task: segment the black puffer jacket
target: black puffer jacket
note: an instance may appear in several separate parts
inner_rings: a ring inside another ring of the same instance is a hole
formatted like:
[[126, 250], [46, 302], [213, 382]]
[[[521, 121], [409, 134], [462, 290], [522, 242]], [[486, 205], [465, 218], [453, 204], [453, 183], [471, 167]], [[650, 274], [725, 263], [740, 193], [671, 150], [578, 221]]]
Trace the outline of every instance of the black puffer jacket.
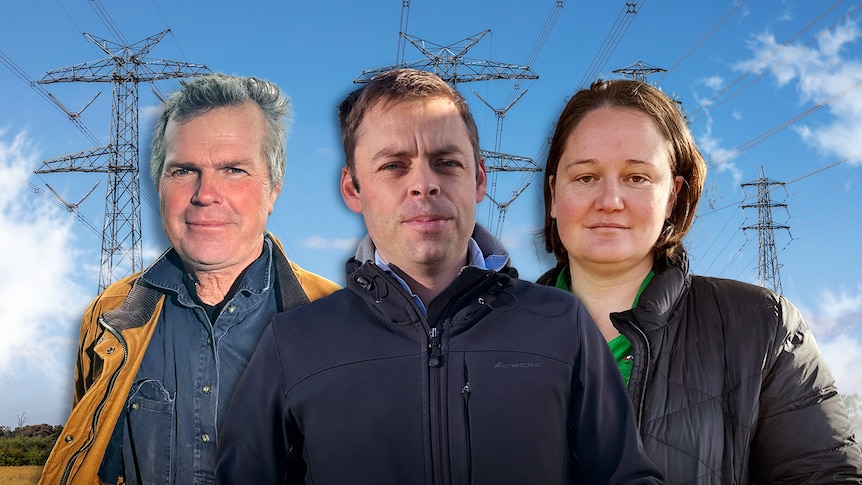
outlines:
[[[654, 267], [655, 275], [632, 310], [610, 314], [615, 327], [632, 342], [634, 361], [628, 389], [634, 407], [645, 449], [670, 483], [725, 484], [772, 483], [862, 483], [862, 454], [854, 438], [843, 403], [811, 332], [792, 303], [766, 289], [736, 281], [688, 275], [687, 255], [680, 249], [674, 261], [660, 260]], [[561, 265], [542, 276], [538, 282], [554, 286]]]
[[468, 266], [429, 306], [426, 318], [402, 286], [373, 262], [362, 257], [349, 263], [347, 288], [301, 309], [277, 316], [265, 334], [236, 391], [221, 434], [217, 478], [223, 484], [305, 483], [310, 484], [465, 484], [660, 483], [655, 467], [644, 454], [622, 382], [602, 337], [576, 298], [559, 291], [516, 279], [511, 268], [497, 272]]

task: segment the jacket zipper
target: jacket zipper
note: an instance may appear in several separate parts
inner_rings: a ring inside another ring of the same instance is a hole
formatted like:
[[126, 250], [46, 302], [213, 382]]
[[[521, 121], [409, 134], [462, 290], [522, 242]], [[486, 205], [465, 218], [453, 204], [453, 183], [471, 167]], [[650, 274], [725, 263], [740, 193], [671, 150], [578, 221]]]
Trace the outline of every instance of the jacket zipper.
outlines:
[[645, 351], [645, 357], [642, 362], [638, 363], [638, 362], [633, 363], [633, 373], [635, 364], [641, 364], [642, 368], [639, 373], [641, 376], [639, 388], [635, 390], [639, 395], [638, 405], [636, 410], [636, 424], [639, 428], [642, 419], [646, 389], [646, 375], [647, 377], [650, 363], [650, 346], [645, 334], [641, 329], [630, 320], [625, 320], [626, 324], [635, 331], [643, 343], [643, 347]]
[[90, 448], [96, 436], [96, 430], [101, 413], [107, 403], [120, 372], [124, 368], [128, 358], [128, 349], [126, 341], [119, 332], [114, 329], [109, 325], [100, 316], [99, 320], [103, 327], [111, 333], [117, 340], [122, 347], [124, 353], [122, 361], [116, 370], [111, 376], [108, 383], [106, 391], [102, 400], [96, 408], [92, 420], [90, 435], [87, 442], [73, 454], [67, 463], [59, 483], [63, 485], [67, 484], [71, 470], [78, 457]]
[[471, 441], [470, 413], [469, 402], [470, 395], [471, 393], [468, 367], [465, 360], [464, 365], [464, 378], [465, 384], [461, 391], [463, 396], [464, 410], [465, 434], [466, 441], [465, 446], [466, 450], [467, 472], [467, 483], [472, 483], [472, 464]]
[[431, 439], [433, 479], [434, 483], [444, 483], [442, 467], [442, 448], [443, 440], [442, 415], [440, 402], [441, 392], [441, 347], [439, 331], [436, 326], [431, 328], [429, 332], [430, 340], [430, 351], [428, 364], [430, 368], [430, 387], [429, 392], [431, 420]]

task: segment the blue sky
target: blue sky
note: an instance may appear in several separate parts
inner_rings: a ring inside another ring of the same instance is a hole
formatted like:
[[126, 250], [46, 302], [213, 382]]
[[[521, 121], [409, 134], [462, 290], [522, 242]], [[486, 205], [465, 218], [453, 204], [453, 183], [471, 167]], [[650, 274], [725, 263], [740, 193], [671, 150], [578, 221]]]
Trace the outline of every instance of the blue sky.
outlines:
[[[741, 228], [757, 224], [757, 212], [741, 206], [756, 203], [756, 190], [739, 186], [763, 175], [786, 185], [771, 192], [772, 201], [788, 206], [773, 213], [774, 224], [790, 226], [774, 234], [784, 294], [802, 309], [844, 393], [862, 393], [862, 379], [855, 356], [862, 340], [862, 259], [857, 248], [862, 235], [862, 87], [862, 19], [857, 2], [766, 2], [650, 0], [637, 2], [637, 14], [623, 14], [626, 2], [558, 2], [554, 0], [410, 1], [408, 34], [444, 46], [491, 29], [468, 53], [469, 58], [530, 65], [540, 79], [520, 83], [517, 92], [512, 80], [459, 85], [472, 107], [485, 149], [495, 149], [498, 119], [473, 91], [498, 110], [506, 106], [514, 94], [527, 91], [503, 118], [499, 152], [533, 158], [542, 166], [543, 147], [566, 100], [584, 81], [621, 76], [610, 71], [642, 62], [668, 70], [647, 77], [681, 102], [710, 167], [704, 199], [687, 243], [694, 273], [757, 281], [757, 232]], [[81, 32], [116, 41], [114, 30], [133, 43], [169, 28], [173, 31], [152, 49], [148, 57], [205, 64], [214, 71], [262, 77], [278, 83], [293, 100], [294, 119], [289, 133], [287, 179], [268, 228], [285, 242], [290, 257], [304, 267], [342, 283], [343, 264], [364, 232], [361, 218], [345, 207], [337, 189], [342, 157], [335, 119], [336, 106], [363, 70], [396, 63], [402, 1], [263, 2], [201, 2], [58, 0], [48, 2], [13, 2], [6, 6], [0, 25], [0, 50], [28, 77], [39, 80], [46, 71], [105, 57]], [[81, 314], [96, 293], [106, 180], [103, 175], [75, 173], [33, 175], [42, 161], [94, 147], [92, 143], [58, 110], [5, 66], [0, 66], [0, 298], [0, 425], [13, 426], [24, 412], [29, 423], [63, 424], [70, 407], [74, 357]], [[541, 177], [523, 173], [497, 173], [494, 199], [503, 202], [529, 181], [529, 187], [507, 208], [501, 235], [524, 279], [534, 279], [552, 264], [536, 235], [541, 225]], [[73, 83], [44, 86], [71, 111], [79, 111], [98, 91], [102, 93], [79, 119], [105, 145], [110, 133], [111, 87], [105, 84]], [[161, 232], [151, 180], [141, 176], [144, 262], [149, 263], [167, 246]], [[158, 102], [149, 85], [140, 85], [140, 146], [147, 147]], [[46, 188], [46, 183], [72, 204], [97, 187], [78, 207], [80, 218], [74, 217]], [[497, 226], [499, 211], [484, 201], [477, 212], [480, 222]], [[404, 60], [420, 60], [423, 54], [408, 44], [404, 49]], [[156, 83], [163, 94], [179, 85], [173, 80]], [[142, 149], [144, 167], [149, 149]]]

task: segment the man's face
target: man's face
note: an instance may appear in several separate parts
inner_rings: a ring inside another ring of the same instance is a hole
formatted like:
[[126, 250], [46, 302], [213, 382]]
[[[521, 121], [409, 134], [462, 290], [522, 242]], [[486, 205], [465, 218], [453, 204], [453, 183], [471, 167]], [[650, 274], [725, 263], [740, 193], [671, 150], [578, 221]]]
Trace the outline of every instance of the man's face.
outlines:
[[183, 122], [168, 121], [165, 133], [166, 158], [158, 187], [165, 233], [189, 270], [197, 271], [242, 270], [260, 255], [267, 217], [271, 212], [280, 187], [271, 188], [267, 163], [262, 150], [266, 131], [264, 115], [255, 103], [249, 102], [238, 106], [216, 108]]
[[410, 275], [445, 273], [466, 264], [467, 242], [474, 228], [476, 204], [484, 197], [486, 177], [483, 161], [477, 165], [467, 128], [454, 104], [444, 97], [420, 100], [378, 104], [369, 109], [359, 127], [355, 152], [355, 172], [359, 189], [355, 188], [349, 172], [343, 169], [341, 186], [343, 198], [351, 210], [363, 214], [367, 229], [383, 260]]

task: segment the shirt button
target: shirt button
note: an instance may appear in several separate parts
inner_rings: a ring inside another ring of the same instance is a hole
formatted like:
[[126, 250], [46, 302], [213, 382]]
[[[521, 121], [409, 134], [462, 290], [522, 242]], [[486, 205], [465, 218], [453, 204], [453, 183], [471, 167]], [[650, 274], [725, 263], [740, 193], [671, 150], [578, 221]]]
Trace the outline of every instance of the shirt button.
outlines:
[[203, 433], [201, 436], [201, 440], [206, 443], [210, 442], [211, 438], [210, 437], [207, 433]]
[[133, 402], [131, 405], [131, 410], [138, 410], [140, 406], [141, 405], [137, 402]]
[[212, 337], [208, 337], [207, 340], [207, 344], [211, 346], [213, 343]]
[[230, 313], [234, 313], [236, 310], [236, 305], [235, 305], [232, 304], [227, 307], [227, 312]]
[[208, 394], [210, 394], [212, 390], [211, 386], [209, 385], [204, 385], [202, 388], [203, 393]]

